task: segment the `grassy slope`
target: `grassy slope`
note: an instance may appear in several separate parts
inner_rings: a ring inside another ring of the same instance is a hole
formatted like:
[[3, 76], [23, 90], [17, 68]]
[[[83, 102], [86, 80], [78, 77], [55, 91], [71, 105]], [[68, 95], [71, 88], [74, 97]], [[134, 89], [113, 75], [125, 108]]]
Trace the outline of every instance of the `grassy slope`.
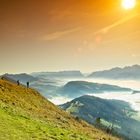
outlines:
[[18, 86], [7, 81], [1, 80], [0, 81], [0, 140], [33, 140], [37, 139], [46, 140], [79, 140], [108, 139], [116, 140], [117, 138], [110, 136], [99, 130], [94, 128], [82, 121], [78, 122], [68, 114], [60, 109], [44, 98], [36, 91], [32, 89], [26, 89], [25, 87], [19, 86]]

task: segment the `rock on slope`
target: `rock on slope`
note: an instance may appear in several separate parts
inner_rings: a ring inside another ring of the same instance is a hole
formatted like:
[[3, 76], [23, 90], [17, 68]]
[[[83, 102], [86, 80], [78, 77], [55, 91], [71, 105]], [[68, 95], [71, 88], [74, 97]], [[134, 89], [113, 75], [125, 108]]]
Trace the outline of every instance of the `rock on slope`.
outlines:
[[108, 135], [102, 131], [92, 127], [83, 121], [78, 121], [65, 112], [60, 109], [43, 97], [36, 91], [32, 89], [27, 89], [23, 86], [18, 86], [5, 80], [0, 80], [0, 140], [9, 140], [13, 139], [13, 140], [17, 139], [24, 140], [37, 140], [41, 139], [48, 140], [86, 140], [103, 139], [107, 140], [108, 139], [119, 139]]

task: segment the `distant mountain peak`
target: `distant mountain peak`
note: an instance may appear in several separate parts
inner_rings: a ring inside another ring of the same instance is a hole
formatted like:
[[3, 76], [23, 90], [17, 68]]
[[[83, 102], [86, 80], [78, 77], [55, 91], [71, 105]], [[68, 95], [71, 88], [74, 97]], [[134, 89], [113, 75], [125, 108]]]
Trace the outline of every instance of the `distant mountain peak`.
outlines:
[[35, 72], [30, 74], [36, 77], [45, 78], [43, 77], [48, 78], [83, 78], [84, 76], [81, 72], [77, 70], [72, 70], [74, 71], [70, 70], [72, 71], [65, 71], [51, 72]]
[[96, 78], [101, 78], [116, 79], [140, 79], [140, 65], [134, 65], [130, 66], [127, 66], [122, 68], [118, 67], [107, 70], [100, 71], [94, 72], [87, 77], [93, 78], [91, 77]]

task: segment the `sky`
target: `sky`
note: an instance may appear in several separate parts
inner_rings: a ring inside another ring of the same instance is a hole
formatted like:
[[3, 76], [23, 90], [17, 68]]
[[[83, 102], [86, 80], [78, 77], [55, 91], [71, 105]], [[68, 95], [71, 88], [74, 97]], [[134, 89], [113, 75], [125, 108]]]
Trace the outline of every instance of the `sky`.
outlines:
[[137, 64], [140, 64], [140, 5], [138, 0], [135, 8], [130, 10], [124, 9], [121, 5], [121, 0], [49, 0], [0, 0], [0, 73], [19, 73], [26, 72], [28, 73], [38, 71], [48, 71], [71, 70], [80, 70], [83, 72], [89, 72], [111, 68], [120, 66], [120, 67]]

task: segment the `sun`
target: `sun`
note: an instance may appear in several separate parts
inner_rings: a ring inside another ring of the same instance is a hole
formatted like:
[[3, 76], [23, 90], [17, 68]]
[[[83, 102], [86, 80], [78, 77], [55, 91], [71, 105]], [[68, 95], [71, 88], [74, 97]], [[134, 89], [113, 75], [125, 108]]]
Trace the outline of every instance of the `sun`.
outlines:
[[136, 0], [122, 0], [122, 7], [125, 9], [133, 9], [136, 5]]

